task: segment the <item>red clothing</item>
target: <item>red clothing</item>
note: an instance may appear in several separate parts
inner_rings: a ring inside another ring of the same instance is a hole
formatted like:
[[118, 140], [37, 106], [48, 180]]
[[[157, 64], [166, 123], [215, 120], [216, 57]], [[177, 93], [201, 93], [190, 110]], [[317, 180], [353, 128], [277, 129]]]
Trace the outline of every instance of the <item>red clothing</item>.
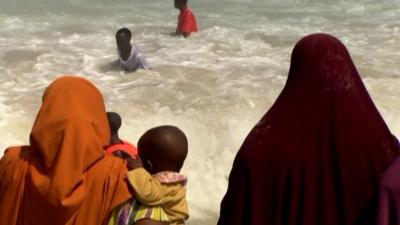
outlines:
[[111, 154], [112, 153], [116, 151], [123, 151], [129, 154], [132, 158], [136, 158], [138, 152], [137, 148], [128, 142], [123, 140], [120, 140], [123, 142], [119, 144], [114, 144], [110, 146], [106, 149], [106, 152]]
[[198, 29], [196, 19], [192, 11], [189, 7], [187, 7], [179, 14], [178, 19], [178, 23], [176, 31], [176, 34], [181, 34], [185, 33], [189, 34], [193, 32], [198, 32]]
[[377, 197], [380, 178], [399, 153], [399, 146], [397, 140], [391, 133], [369, 95], [344, 45], [334, 37], [324, 34], [314, 34], [304, 38], [298, 42], [292, 53], [291, 64], [286, 85], [274, 104], [246, 138], [235, 159], [229, 179], [228, 189], [221, 205], [221, 212], [218, 225], [374, 225], [376, 210], [375, 196]]

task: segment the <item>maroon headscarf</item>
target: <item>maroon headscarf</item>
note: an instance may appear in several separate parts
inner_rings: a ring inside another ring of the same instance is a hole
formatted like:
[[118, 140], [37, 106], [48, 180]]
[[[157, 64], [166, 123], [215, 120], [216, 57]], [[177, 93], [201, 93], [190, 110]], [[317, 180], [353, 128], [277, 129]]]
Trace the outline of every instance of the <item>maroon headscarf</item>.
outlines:
[[390, 132], [367, 92], [346, 48], [338, 39], [326, 34], [314, 34], [305, 37], [299, 41], [293, 50], [290, 69], [287, 82], [282, 92], [272, 107], [250, 133], [244, 142], [235, 159], [229, 179], [229, 187], [221, 205], [219, 225], [341, 225], [372, 224], [376, 217], [376, 201], [379, 179], [400, 151], [397, 140]]

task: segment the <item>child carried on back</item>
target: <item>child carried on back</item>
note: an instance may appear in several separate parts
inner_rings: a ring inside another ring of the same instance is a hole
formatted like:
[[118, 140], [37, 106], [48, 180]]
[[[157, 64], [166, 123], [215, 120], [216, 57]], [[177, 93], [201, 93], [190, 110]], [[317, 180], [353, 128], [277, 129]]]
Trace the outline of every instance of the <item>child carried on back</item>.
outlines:
[[188, 151], [188, 143], [185, 135], [179, 128], [172, 126], [160, 126], [149, 130], [139, 139], [138, 146], [139, 157], [137, 159], [127, 158], [127, 165], [130, 171], [126, 174], [129, 182], [135, 191], [135, 199], [131, 200], [114, 210], [108, 225], [120, 224], [129, 225], [135, 224], [136, 225], [145, 224], [146, 220], [150, 220], [162, 222], [166, 224], [181, 225], [189, 218], [188, 209], [188, 205], [186, 199], [186, 186], [187, 178], [183, 175], [179, 173], [182, 167]]

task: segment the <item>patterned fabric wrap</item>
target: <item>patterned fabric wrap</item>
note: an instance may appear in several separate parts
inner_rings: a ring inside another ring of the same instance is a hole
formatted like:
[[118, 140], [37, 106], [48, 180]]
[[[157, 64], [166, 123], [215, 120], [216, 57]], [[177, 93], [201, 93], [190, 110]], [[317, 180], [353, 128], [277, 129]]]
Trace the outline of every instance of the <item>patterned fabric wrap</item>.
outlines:
[[109, 221], [108, 225], [131, 225], [140, 220], [145, 219], [151, 219], [157, 221], [167, 222], [169, 223], [170, 221], [167, 215], [163, 209], [159, 206], [149, 206], [141, 204], [139, 201], [133, 200], [129, 200], [129, 201], [120, 206], [113, 210], [112, 214]]
[[168, 171], [164, 171], [153, 175], [154, 179], [155, 178], [163, 184], [180, 183], [181, 183], [185, 186], [187, 182], [187, 177], [179, 173], [175, 172]]

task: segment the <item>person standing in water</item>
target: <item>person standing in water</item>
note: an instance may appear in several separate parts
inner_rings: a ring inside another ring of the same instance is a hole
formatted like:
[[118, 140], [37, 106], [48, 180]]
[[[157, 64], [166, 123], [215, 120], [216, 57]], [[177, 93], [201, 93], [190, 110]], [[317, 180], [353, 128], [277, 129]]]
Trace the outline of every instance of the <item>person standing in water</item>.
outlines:
[[144, 55], [137, 46], [131, 44], [132, 32], [126, 28], [122, 28], [117, 31], [116, 36], [116, 41], [120, 65], [121, 69], [127, 72], [133, 72], [139, 69], [149, 69], [151, 68]]
[[198, 29], [196, 19], [192, 11], [187, 4], [188, 0], [174, 0], [174, 5], [176, 9], [179, 9], [180, 13], [178, 17], [178, 22], [176, 32], [177, 35], [183, 35], [185, 38], [191, 35], [192, 32], [198, 32]]

